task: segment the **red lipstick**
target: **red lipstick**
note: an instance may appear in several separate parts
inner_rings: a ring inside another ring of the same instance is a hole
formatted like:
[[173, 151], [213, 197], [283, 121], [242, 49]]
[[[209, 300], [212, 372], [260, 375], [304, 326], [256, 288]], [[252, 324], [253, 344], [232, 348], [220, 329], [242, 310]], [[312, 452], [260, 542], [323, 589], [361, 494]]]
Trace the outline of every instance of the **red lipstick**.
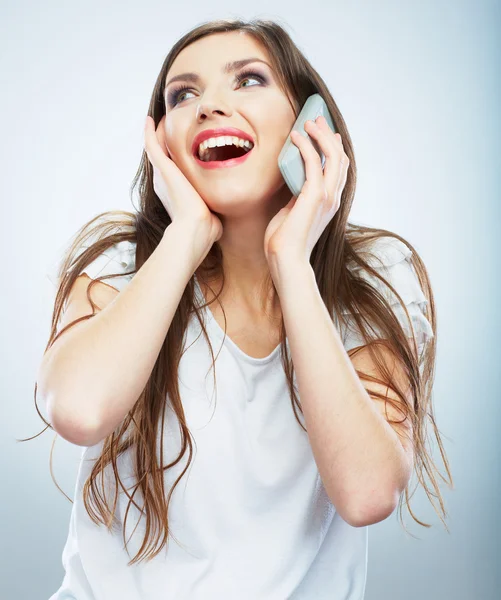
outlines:
[[230, 127], [224, 127], [226, 128], [210, 129], [204, 130], [198, 133], [195, 137], [192, 144], [192, 153], [195, 159], [200, 166], [207, 169], [226, 168], [239, 165], [245, 161], [250, 153], [252, 152], [253, 148], [245, 153], [243, 156], [223, 161], [202, 161], [198, 156], [198, 148], [200, 144], [207, 139], [212, 137], [231, 136], [235, 136], [245, 140], [249, 140], [254, 146], [254, 140], [251, 135], [239, 129]]

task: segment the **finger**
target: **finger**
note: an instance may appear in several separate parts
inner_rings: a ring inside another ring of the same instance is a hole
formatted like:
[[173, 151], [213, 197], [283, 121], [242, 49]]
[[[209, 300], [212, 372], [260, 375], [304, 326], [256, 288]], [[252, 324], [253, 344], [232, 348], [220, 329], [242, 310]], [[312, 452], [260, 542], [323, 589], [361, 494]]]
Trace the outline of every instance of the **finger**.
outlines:
[[158, 128], [155, 129], [154, 121], [150, 116], [146, 123], [144, 135], [145, 148], [148, 158], [153, 165], [160, 169], [165, 168], [165, 164], [169, 162], [165, 160], [166, 156], [170, 157], [163, 148], [163, 142], [161, 138], [159, 141], [159, 135], [157, 134]]
[[157, 127], [156, 132], [157, 138], [161, 147], [167, 155], [169, 155], [166, 142], [165, 127], [164, 122], [165, 124], [165, 114], [161, 119]]
[[337, 201], [339, 195], [346, 182], [349, 165], [349, 160], [347, 156], [343, 154], [342, 157], [338, 158], [337, 163], [330, 162], [325, 166], [324, 173], [327, 188], [333, 201]]
[[348, 171], [349, 165], [349, 160], [347, 156], [344, 163], [343, 162], [343, 167], [340, 174], [339, 183], [336, 192], [336, 196], [338, 195], [340, 196], [346, 184], [347, 180]]
[[332, 130], [324, 116], [320, 114], [315, 121], [315, 122], [318, 127], [320, 131], [326, 132], [329, 137], [332, 137], [337, 146], [344, 150], [342, 138], [340, 134]]
[[144, 140], [146, 149], [149, 153], [154, 154], [159, 143], [153, 118], [151, 117], [147, 117], [144, 133]]
[[323, 173], [325, 185], [330, 197], [334, 198], [338, 190], [340, 182], [343, 178], [349, 162], [348, 158], [344, 152], [339, 134], [335, 134], [327, 123], [324, 117], [318, 117], [318, 124], [308, 124], [308, 131], [318, 142], [321, 149], [325, 156], [325, 163]]
[[323, 176], [321, 161], [320, 157], [310, 141], [298, 132], [294, 130], [291, 133], [291, 140], [298, 148], [303, 158], [305, 165], [305, 169], [306, 181], [313, 183], [320, 183]]
[[330, 132], [330, 134], [338, 145], [344, 150], [342, 138], [340, 134], [336, 132], [336, 133], [332, 130], [324, 116], [320, 115], [315, 121], [318, 127], [323, 131]]

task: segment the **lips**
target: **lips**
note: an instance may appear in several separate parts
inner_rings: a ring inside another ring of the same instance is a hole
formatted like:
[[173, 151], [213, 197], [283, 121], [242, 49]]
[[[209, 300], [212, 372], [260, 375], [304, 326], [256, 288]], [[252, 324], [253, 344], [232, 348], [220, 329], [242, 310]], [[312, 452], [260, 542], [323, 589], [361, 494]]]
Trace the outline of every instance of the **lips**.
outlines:
[[211, 169], [226, 168], [233, 167], [239, 165], [245, 161], [253, 151], [254, 148], [247, 152], [242, 156], [222, 161], [203, 161], [199, 158], [197, 154], [194, 155], [196, 161], [202, 168], [207, 169]]
[[250, 141], [254, 146], [255, 142], [251, 135], [237, 128], [225, 127], [226, 128], [207, 129], [200, 132], [196, 135], [193, 141], [191, 150], [193, 155], [198, 159], [198, 148], [200, 144], [207, 139], [212, 137], [231, 136], [235, 136]]

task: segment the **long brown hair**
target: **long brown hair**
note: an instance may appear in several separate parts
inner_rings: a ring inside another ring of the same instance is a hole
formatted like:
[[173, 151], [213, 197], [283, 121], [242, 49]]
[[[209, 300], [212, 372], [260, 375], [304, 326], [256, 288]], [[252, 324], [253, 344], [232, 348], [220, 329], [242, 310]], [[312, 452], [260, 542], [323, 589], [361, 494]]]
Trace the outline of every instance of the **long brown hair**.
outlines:
[[[173, 47], [164, 61], [153, 90], [148, 112], [157, 125], [165, 113], [164, 86], [167, 73], [180, 51], [197, 40], [214, 33], [242, 31], [252, 36], [266, 48], [279, 83], [289, 99], [296, 115], [309, 96], [318, 92], [325, 100], [350, 161], [347, 178], [339, 209], [313, 249], [311, 261], [320, 293], [327, 309], [343, 323], [343, 314], [351, 313], [385, 380], [378, 381], [391, 387], [401, 399], [400, 404], [380, 394], [380, 399], [393, 405], [412, 420], [415, 455], [414, 469], [436, 511], [433, 497], [439, 498], [440, 518], [447, 529], [443, 516], [447, 516], [435, 474], [452, 486], [452, 477], [434, 417], [431, 396], [434, 377], [436, 346], [436, 318], [433, 294], [425, 265], [414, 248], [403, 238], [389, 231], [360, 226], [348, 222], [356, 185], [356, 162], [350, 136], [344, 120], [324, 81], [299, 50], [281, 24], [267, 20], [217, 20], [201, 24], [183, 36]], [[83, 488], [84, 505], [93, 521], [112, 527], [116, 500], [111, 510], [96, 482], [108, 464], [112, 464], [116, 486], [120, 485], [129, 498], [125, 521], [131, 501], [138, 508], [134, 497], [139, 491], [146, 517], [146, 534], [139, 551], [129, 565], [156, 556], [167, 543], [169, 532], [168, 506], [173, 490], [189, 467], [193, 452], [191, 434], [188, 428], [179, 391], [177, 370], [181, 358], [183, 337], [191, 314], [195, 313], [211, 351], [214, 366], [214, 354], [195, 299], [195, 285], [193, 276], [185, 289], [146, 387], [122, 423], [103, 442], [103, 448]], [[95, 258], [112, 245], [125, 240], [136, 243], [136, 272], [153, 252], [171, 220], [153, 188], [151, 165], [144, 150], [141, 162], [132, 184], [133, 190], [139, 182], [140, 207], [138, 212], [113, 211], [102, 213], [82, 227], [61, 262], [50, 336], [45, 353], [63, 332], [78, 322], [95, 316], [95, 305], [88, 294], [94, 312], [69, 324], [56, 334], [57, 328], [65, 302], [76, 279]], [[412, 251], [411, 260], [426, 298], [426, 316], [435, 334], [420, 356], [396, 318], [390, 305], [380, 293], [349, 268], [350, 263], [386, 282], [369, 263], [371, 242], [385, 235], [398, 239]], [[181, 433], [181, 450], [175, 462], [163, 466], [163, 443], [158, 457], [156, 450], [157, 433], [164, 428], [166, 397], [177, 417]], [[401, 361], [409, 380], [413, 396], [412, 411], [405, 400], [405, 390], [399, 389], [376, 351], [377, 343], [384, 343]], [[292, 408], [300, 426], [297, 410], [303, 411], [293, 383], [294, 368], [285, 343], [286, 333], [282, 318], [281, 335], [281, 360], [287, 378]], [[132, 495], [127, 492], [118, 473], [117, 458], [131, 447], [134, 452], [135, 483]], [[221, 248], [216, 241], [202, 264], [198, 277], [208, 285], [203, 271], [216, 273], [224, 283]], [[447, 472], [448, 480], [437, 470], [427, 450], [427, 418], [431, 422]], [[181, 461], [187, 451], [190, 459], [166, 497], [164, 489], [164, 471]], [[409, 490], [407, 485], [405, 499], [414, 520], [422, 526], [431, 527], [415, 517], [409, 506]], [[35, 407], [46, 426], [37, 436], [51, 426], [42, 416], [37, 406], [35, 382]], [[371, 325], [380, 329], [378, 339], [371, 335]], [[434, 493], [429, 487], [423, 476], [424, 472], [429, 476]], [[399, 512], [402, 517], [402, 495], [399, 502]], [[373, 381], [357, 371], [362, 380]], [[351, 357], [360, 346], [349, 351]]]

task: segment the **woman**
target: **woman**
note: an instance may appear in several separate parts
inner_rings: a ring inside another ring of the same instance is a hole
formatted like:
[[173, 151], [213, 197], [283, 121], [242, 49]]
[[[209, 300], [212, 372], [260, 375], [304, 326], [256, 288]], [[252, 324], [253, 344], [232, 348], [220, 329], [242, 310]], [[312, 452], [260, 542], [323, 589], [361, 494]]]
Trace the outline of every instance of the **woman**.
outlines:
[[[426, 445], [426, 416], [430, 417], [451, 482], [451, 476], [434, 419], [431, 398], [435, 362], [436, 324], [433, 296], [425, 265], [410, 244], [394, 233], [347, 223], [356, 185], [355, 157], [345, 122], [326, 85], [280, 25], [269, 21], [223, 21], [202, 24], [178, 40], [165, 60], [153, 91], [145, 131], [145, 152], [134, 183], [140, 180], [141, 208], [135, 213], [106, 213], [92, 220], [76, 239], [59, 269], [51, 335], [35, 388], [44, 398], [51, 427], [66, 439], [84, 447], [63, 561], [67, 576], [52, 598], [105, 599], [361, 599], [365, 589], [368, 526], [388, 517], [407, 493], [413, 469], [429, 496], [439, 497], [442, 514], [446, 515]], [[298, 198], [292, 197], [277, 166], [277, 157], [306, 99], [317, 92], [325, 99], [339, 134], [335, 136], [322, 118], [305, 128], [326, 155], [324, 170], [309, 138], [292, 136], [305, 162], [306, 181]], [[423, 469], [431, 476], [432, 493], [422, 476]]]

